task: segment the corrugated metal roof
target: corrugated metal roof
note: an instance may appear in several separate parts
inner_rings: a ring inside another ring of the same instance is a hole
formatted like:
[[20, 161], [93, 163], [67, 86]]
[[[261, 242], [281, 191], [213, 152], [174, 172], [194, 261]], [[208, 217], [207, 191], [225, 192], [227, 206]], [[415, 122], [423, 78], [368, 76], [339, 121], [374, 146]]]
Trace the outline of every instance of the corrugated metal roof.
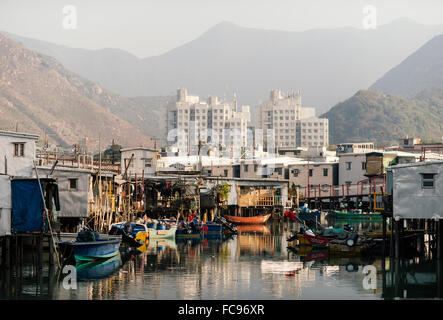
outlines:
[[435, 161], [419, 162], [403, 164], [395, 165], [390, 167], [390, 169], [398, 169], [410, 167], [421, 166], [436, 164], [443, 164], [443, 160], [438, 160], [440, 161]]

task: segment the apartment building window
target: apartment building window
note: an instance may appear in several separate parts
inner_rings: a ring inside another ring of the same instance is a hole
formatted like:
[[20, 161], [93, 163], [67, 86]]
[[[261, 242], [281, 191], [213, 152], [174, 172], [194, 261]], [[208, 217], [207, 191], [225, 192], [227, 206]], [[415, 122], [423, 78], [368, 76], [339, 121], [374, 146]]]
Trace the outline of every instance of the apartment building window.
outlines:
[[258, 167], [259, 166], [255, 164], [254, 167], [254, 172], [257, 172]]
[[227, 177], [228, 175], [228, 171], [226, 168], [224, 171], [224, 176]]
[[323, 176], [326, 176], [324, 177], [328, 176], [328, 168], [324, 168], [323, 171]]
[[248, 165], [244, 165], [244, 171], [247, 172], [248, 172]]
[[313, 169], [309, 169], [309, 176], [312, 177], [313, 175]]
[[366, 162], [362, 162], [362, 170], [366, 170]]
[[14, 143], [14, 157], [24, 157], [24, 143]]
[[346, 164], [346, 170], [351, 170], [351, 166], [352, 162], [346, 162], [345, 166]]
[[76, 178], [71, 178], [69, 179], [68, 180], [68, 189], [71, 190], [78, 190], [78, 179]]
[[422, 173], [422, 188], [425, 189], [434, 189], [435, 187], [435, 178], [436, 174], [434, 173]]

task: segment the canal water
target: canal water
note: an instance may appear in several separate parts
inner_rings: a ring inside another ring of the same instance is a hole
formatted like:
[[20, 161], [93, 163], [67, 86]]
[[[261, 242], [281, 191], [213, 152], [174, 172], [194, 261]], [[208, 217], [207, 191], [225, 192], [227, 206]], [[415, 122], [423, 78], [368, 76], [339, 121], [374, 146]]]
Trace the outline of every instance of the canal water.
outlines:
[[[237, 299], [243, 300], [278, 299], [335, 299], [343, 300], [358, 299], [441, 299], [439, 262], [423, 255], [395, 262], [376, 252], [370, 257], [343, 258], [332, 256], [326, 251], [312, 251], [302, 247], [296, 252], [288, 248], [286, 239], [300, 226], [293, 222], [272, 221], [265, 225], [240, 226], [238, 235], [228, 238], [212, 238], [200, 240], [168, 241], [163, 240], [155, 241], [135, 252], [122, 252], [118, 257], [103, 262], [73, 267], [68, 266], [65, 272], [45, 266], [39, 271], [30, 263], [19, 270], [0, 270], [0, 299], [52, 299], [56, 300], [151, 299]], [[350, 222], [356, 230], [381, 230], [381, 223]], [[331, 222], [335, 227], [340, 226], [340, 222]], [[330, 221], [322, 220], [323, 225], [329, 225]]]

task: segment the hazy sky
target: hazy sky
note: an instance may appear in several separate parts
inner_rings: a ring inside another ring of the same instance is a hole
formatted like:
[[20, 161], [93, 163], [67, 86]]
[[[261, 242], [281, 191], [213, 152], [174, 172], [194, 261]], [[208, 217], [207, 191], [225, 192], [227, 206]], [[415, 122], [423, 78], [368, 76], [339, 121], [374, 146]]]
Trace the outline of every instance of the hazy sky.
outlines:
[[[91, 49], [108, 48], [120, 48], [141, 57], [160, 54], [196, 38], [212, 26], [222, 21], [229, 21], [241, 26], [265, 29], [296, 31], [321, 28], [333, 28], [347, 26], [362, 28], [363, 8], [368, 4], [376, 7], [378, 24], [384, 24], [401, 17], [407, 17], [424, 24], [443, 24], [443, 0], [437, 0], [125, 0], [26, 0], [0, 0], [0, 30], [6, 31], [20, 35], [74, 47]], [[77, 12], [77, 29], [63, 29], [63, 20], [67, 18], [62, 9], [68, 5], [73, 5]]]

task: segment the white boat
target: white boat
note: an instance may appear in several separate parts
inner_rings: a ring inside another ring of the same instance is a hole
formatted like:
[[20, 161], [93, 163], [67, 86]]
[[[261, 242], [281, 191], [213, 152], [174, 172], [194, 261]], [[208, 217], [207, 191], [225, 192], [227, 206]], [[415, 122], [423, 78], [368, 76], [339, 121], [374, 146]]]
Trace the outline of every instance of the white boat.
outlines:
[[171, 226], [170, 229], [163, 230], [159, 230], [151, 228], [148, 228], [149, 234], [149, 239], [175, 239], [175, 237], [177, 226], [175, 225], [173, 226]]

